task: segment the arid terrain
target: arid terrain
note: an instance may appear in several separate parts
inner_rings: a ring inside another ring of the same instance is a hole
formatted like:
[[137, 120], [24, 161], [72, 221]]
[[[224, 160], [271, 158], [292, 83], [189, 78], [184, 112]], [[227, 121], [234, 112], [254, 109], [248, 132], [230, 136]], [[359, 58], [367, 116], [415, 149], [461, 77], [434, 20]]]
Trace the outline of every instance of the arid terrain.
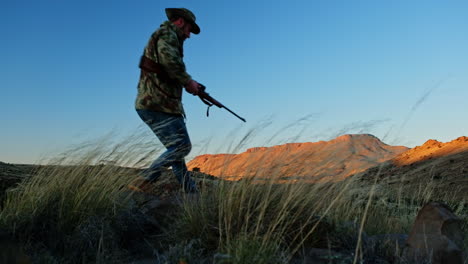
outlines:
[[298, 143], [292, 143], [276, 146], [251, 148], [241, 154], [226, 154], [204, 155], [198, 156], [188, 163], [189, 169], [193, 169], [229, 180], [237, 180], [247, 177], [253, 177], [267, 179], [276, 178], [283, 181], [298, 180], [309, 182], [315, 182], [340, 181], [352, 175], [366, 170], [405, 152], [409, 148], [402, 146], [391, 146], [384, 143], [374, 136], [366, 134], [357, 134], [353, 135], [344, 135], [329, 141]]
[[460, 137], [452, 141], [444, 143], [433, 140], [429, 140], [422, 145], [411, 149], [398, 155], [389, 161], [367, 171], [358, 177], [367, 185], [375, 180], [375, 176], [379, 177], [376, 182], [382, 189], [392, 190], [407, 195], [427, 191], [435, 192], [436, 197], [445, 192], [447, 200], [468, 200], [468, 137]]
[[[462, 158], [468, 150], [468, 137], [461, 137], [446, 143], [436, 141], [431, 139], [422, 145], [411, 149], [403, 146], [390, 146], [371, 135], [344, 135], [329, 141], [294, 143], [270, 147], [262, 147], [252, 148], [240, 154], [207, 154], [198, 156], [188, 163], [189, 168], [222, 178], [236, 180], [246, 177], [270, 178], [280, 174], [280, 179], [292, 178], [313, 181], [317, 179], [333, 181], [339, 181], [358, 173], [362, 173], [368, 169], [389, 163], [394, 167], [384, 166], [385, 169], [393, 171], [405, 168], [409, 166], [413, 168], [420, 167], [438, 167], [437, 171], [442, 170], [445, 165], [448, 171], [457, 170], [462, 173], [464, 168]], [[443, 161], [454, 159], [449, 164]], [[381, 174], [387, 174], [384, 170]]]
[[[87, 159], [79, 165], [25, 165], [0, 163], [0, 201], [3, 207], [0, 213], [0, 242], [15, 249], [0, 252], [13, 259], [39, 259], [45, 263], [85, 263], [92, 261], [107, 263], [145, 263], [150, 260], [162, 259], [161, 263], [230, 263], [257, 263], [255, 259], [263, 260], [259, 263], [328, 263], [331, 257], [338, 263], [409, 263], [398, 262], [416, 216], [423, 205], [432, 201], [439, 201], [450, 206], [465, 228], [468, 217], [466, 209], [468, 186], [468, 137], [461, 137], [446, 143], [431, 140], [412, 149], [402, 146], [390, 146], [371, 135], [342, 135], [329, 141], [284, 144], [280, 146], [252, 148], [241, 154], [200, 155], [189, 162], [189, 166], [202, 193], [199, 202], [181, 202], [180, 187], [169, 169], [155, 185], [152, 193], [132, 193], [124, 187], [139, 174], [140, 170], [112, 165], [94, 165]], [[466, 235], [466, 230], [457, 229], [456, 235]], [[465, 248], [468, 243], [466, 239], [460, 247]], [[355, 262], [358, 256], [363, 262]]]
[[311, 183], [316, 182], [335, 182], [353, 178], [361, 181], [360, 187], [366, 189], [376, 183], [379, 189], [397, 192], [401, 194], [428, 191], [454, 195], [449, 199], [468, 199], [468, 137], [463, 136], [446, 143], [431, 139], [422, 145], [410, 149], [403, 146], [388, 146], [372, 135], [359, 135], [344, 135], [329, 141], [301, 143], [294, 143], [277, 146], [252, 148], [240, 154], [227, 154], [205, 155], [198, 156], [188, 163], [189, 168], [193, 169], [228, 180], [238, 180], [244, 178], [253, 177], [267, 179], [274, 177], [281, 183], [299, 181]]
[[[422, 145], [410, 149], [403, 146], [391, 146], [384, 143], [374, 136], [367, 134], [355, 134], [353, 135], [344, 135], [329, 141], [298, 143], [292, 143], [270, 147], [261, 147], [251, 148], [240, 154], [208, 154], [197, 156], [188, 163], [189, 170], [194, 170], [226, 180], [238, 180], [250, 177], [267, 180], [273, 177], [280, 183], [296, 182], [296, 181], [312, 183], [317, 182], [335, 182], [350, 178], [359, 178], [365, 188], [365, 183], [373, 184], [374, 176], [378, 176], [377, 184], [390, 189], [407, 190], [420, 189], [422, 185], [433, 184], [437, 190], [450, 190], [458, 198], [468, 198], [464, 196], [468, 191], [468, 137], [463, 136], [446, 143], [430, 139]], [[8, 187], [33, 174], [42, 166], [10, 164], [0, 162], [0, 191], [4, 191]]]

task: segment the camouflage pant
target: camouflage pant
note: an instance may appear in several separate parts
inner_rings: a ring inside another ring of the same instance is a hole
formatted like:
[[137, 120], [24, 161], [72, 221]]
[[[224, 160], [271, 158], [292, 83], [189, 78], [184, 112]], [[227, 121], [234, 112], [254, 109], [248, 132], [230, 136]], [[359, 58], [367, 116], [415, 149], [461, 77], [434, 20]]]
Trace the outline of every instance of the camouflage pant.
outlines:
[[146, 123], [159, 139], [166, 148], [167, 150], [156, 159], [145, 172], [145, 178], [151, 181], [156, 181], [163, 171], [170, 167], [172, 167], [173, 172], [180, 183], [186, 192], [196, 192], [196, 186], [194, 182], [191, 178], [186, 166], [184, 158], [188, 155], [191, 150], [191, 145], [184, 119], [181, 115], [177, 115], [147, 110], [136, 110], [141, 119]]

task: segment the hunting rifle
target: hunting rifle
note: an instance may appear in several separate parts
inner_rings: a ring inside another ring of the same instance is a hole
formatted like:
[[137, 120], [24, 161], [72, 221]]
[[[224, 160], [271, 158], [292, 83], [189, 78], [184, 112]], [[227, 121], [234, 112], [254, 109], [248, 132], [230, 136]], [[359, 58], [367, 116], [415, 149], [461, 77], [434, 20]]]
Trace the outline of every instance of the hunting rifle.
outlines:
[[244, 122], [246, 122], [246, 120], [235, 113], [225, 106], [205, 92], [206, 87], [203, 85], [199, 83], [199, 90], [198, 95], [202, 102], [208, 105], [207, 114], [208, 117], [209, 115], [209, 108], [214, 105], [215, 105], [220, 108], [224, 108], [225, 109], [238, 118]]
[[[141, 58], [139, 65], [140, 69], [144, 72], [149, 72], [156, 73], [161, 80], [168, 82], [172, 81], [167, 73], [161, 65], [161, 64], [157, 63], [143, 55]], [[224, 108], [225, 109], [237, 117], [244, 122], [246, 122], [246, 120], [235, 113], [213, 98], [207, 93], [205, 91], [206, 87], [199, 83], [199, 91], [198, 95], [202, 102], [208, 105], [207, 116], [209, 116], [209, 108], [214, 105], [220, 108]], [[164, 93], [164, 90], [160, 89], [160, 91]]]

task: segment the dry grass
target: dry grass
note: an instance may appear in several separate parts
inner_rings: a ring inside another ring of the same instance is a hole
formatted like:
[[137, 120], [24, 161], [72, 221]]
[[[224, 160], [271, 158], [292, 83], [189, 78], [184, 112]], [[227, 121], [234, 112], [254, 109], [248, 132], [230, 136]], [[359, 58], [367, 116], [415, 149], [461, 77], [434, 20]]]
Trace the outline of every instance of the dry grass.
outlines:
[[[125, 205], [121, 203], [121, 188], [129, 183], [138, 174], [136, 169], [113, 165], [134, 166], [140, 166], [155, 149], [148, 150], [151, 145], [145, 142], [141, 136], [132, 136], [117, 144], [111, 142], [107, 137], [72, 148], [55, 159], [50, 161], [48, 166], [40, 166], [33, 176], [27, 179], [15, 188], [8, 191], [0, 212], [0, 228], [6, 231], [27, 244], [39, 244], [54, 251], [66, 254], [68, 249], [78, 251], [79, 248], [72, 249], [77, 243], [90, 244], [94, 252], [81, 252], [87, 255], [91, 254], [97, 257], [103, 252], [102, 243], [104, 229], [108, 229], [107, 225], [121, 210], [125, 210]], [[74, 241], [74, 236], [88, 232], [84, 229], [91, 227], [91, 221], [100, 226], [96, 229], [101, 233], [93, 234], [89, 241]], [[103, 241], [110, 245], [109, 241]]]
[[[282, 175], [271, 175], [269, 181], [257, 182], [255, 177], [236, 182], [219, 181], [203, 191], [199, 202], [186, 202], [165, 236], [173, 244], [193, 245], [182, 249], [185, 255], [196, 244], [196, 256], [209, 258], [215, 256], [219, 263], [261, 263], [287, 263], [306, 248], [314, 247], [344, 250], [354, 253], [354, 263], [359, 263], [364, 259], [362, 234], [407, 233], [421, 205], [429, 200], [442, 200], [446, 197], [434, 197], [435, 185], [430, 182], [421, 183], [421, 188], [414, 191], [412, 197], [403, 197], [402, 192], [383, 190], [378, 186], [380, 173], [376, 171], [373, 182], [363, 188], [357, 178], [338, 183], [314, 184], [297, 182], [290, 184], [276, 184]], [[95, 216], [110, 222], [126, 205], [119, 203], [120, 189], [135, 177], [137, 171], [128, 167], [145, 167], [161, 149], [152, 143], [153, 139], [138, 134], [117, 144], [104, 139], [71, 150], [38, 171], [35, 176], [24, 182], [17, 188], [9, 191], [0, 213], [0, 226], [25, 241], [51, 240], [45, 246], [58, 248], [65, 247], [78, 228]], [[99, 262], [105, 262], [103, 245], [110, 244], [105, 235], [97, 233], [98, 242], [93, 245], [92, 260]], [[250, 131], [231, 147], [239, 150], [257, 131]], [[466, 201], [450, 204], [458, 214], [466, 214]], [[351, 230], [342, 227], [345, 222], [353, 222], [357, 227]], [[189, 243], [195, 238], [200, 242]]]
[[[261, 254], [275, 248], [281, 256], [287, 255], [289, 261], [305, 248], [313, 247], [350, 250], [354, 255], [354, 263], [361, 263], [364, 258], [364, 235], [384, 234], [405, 234], [409, 233], [418, 211], [428, 201], [440, 201], [448, 203], [457, 215], [466, 215], [466, 200], [453, 200], [453, 192], [436, 192], [437, 186], [432, 177], [421, 183], [411, 192], [403, 192], [403, 183], [400, 189], [386, 189], [380, 182], [382, 166], [373, 173], [364, 186], [357, 176], [338, 183], [312, 184], [297, 182], [289, 184], [277, 184], [283, 175], [270, 175], [268, 182], [254, 177], [236, 182], [223, 182], [208, 194], [204, 193], [200, 204], [187, 204], [184, 209], [181, 228], [185, 233], [179, 233], [179, 237], [194, 236], [207, 238], [206, 245], [233, 256], [230, 263], [248, 263], [236, 258], [246, 246], [241, 243], [255, 242], [254, 250]], [[343, 228], [343, 223], [354, 223], [354, 230]], [[240, 140], [239, 145], [243, 145], [245, 137]], [[194, 226], [199, 227], [192, 231], [188, 231]], [[255, 172], [255, 167], [247, 169]], [[405, 181], [404, 174], [401, 182]], [[233, 249], [232, 244], [238, 245]], [[251, 131], [249, 136], [255, 133]]]

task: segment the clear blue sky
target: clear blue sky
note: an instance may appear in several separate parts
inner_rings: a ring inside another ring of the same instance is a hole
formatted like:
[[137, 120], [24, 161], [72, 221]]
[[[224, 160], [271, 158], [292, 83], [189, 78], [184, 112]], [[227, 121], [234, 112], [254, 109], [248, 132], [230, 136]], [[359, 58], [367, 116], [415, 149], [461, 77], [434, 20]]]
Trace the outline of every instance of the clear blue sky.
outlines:
[[[185, 93], [184, 104], [188, 116], [187, 124], [194, 147], [191, 155], [220, 152], [235, 136], [241, 136], [251, 128], [264, 128], [264, 119], [272, 124], [259, 132], [245, 147], [251, 147], [279, 143], [294, 139], [301, 142], [327, 140], [342, 133], [371, 133], [393, 145], [417, 146], [431, 138], [446, 142], [468, 133], [468, 51], [468, 1], [423, 0], [419, 1], [337, 1], [257, 1], [253, 0], [227, 1], [133, 1], [107, 0], [97, 1], [45, 0], [41, 1], [7, 0], [2, 2], [0, 10], [0, 162], [31, 163], [47, 153], [54, 153], [81, 140], [96, 138], [114, 129], [126, 134], [139, 128], [145, 129], [134, 110], [134, 102], [139, 74], [138, 61], [149, 36], [165, 19], [165, 7], [187, 7], [196, 14], [202, 32], [185, 42], [185, 61], [189, 72], [195, 79], [206, 85], [210, 94], [248, 120], [244, 124], [223, 110], [212, 108], [210, 118], [205, 117], [206, 107], [195, 97]], [[308, 121], [291, 126], [295, 121], [308, 116]], [[302, 127], [301, 137], [291, 139]], [[276, 134], [275, 141], [268, 141]]]

